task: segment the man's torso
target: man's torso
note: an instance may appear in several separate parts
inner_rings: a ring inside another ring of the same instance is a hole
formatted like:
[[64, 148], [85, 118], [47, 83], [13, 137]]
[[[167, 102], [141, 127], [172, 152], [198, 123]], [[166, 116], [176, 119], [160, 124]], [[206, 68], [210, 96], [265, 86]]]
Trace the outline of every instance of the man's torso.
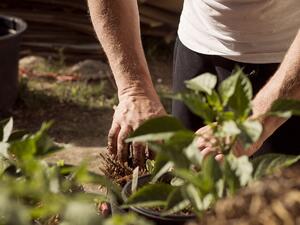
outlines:
[[281, 61], [297, 32], [300, 27], [300, 0], [185, 0], [184, 8], [182, 14], [178, 33], [181, 41], [189, 48], [194, 51], [209, 55], [220, 55], [238, 61], [252, 63], [275, 63]]

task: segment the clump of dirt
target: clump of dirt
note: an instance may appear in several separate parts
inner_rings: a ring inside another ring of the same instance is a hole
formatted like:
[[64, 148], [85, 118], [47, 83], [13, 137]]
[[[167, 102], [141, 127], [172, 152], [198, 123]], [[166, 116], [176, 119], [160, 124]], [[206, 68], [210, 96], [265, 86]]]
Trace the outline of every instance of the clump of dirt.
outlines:
[[231, 224], [238, 225], [295, 225], [300, 224], [300, 164], [297, 165], [277, 173], [260, 181], [255, 183], [238, 194], [237, 196], [219, 201], [214, 208], [200, 223], [202, 225], [227, 225]]

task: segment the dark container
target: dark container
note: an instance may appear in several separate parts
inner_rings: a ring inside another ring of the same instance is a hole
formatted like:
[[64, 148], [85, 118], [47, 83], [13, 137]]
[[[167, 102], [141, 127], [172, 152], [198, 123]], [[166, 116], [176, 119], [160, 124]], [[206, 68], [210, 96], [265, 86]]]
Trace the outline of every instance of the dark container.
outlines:
[[[143, 208], [135, 207], [130, 207], [130, 210], [144, 217], [149, 220], [154, 222], [157, 225], [183, 225], [187, 223], [189, 221], [194, 220], [197, 218], [193, 215], [177, 215], [165, 216], [161, 216], [159, 212], [152, 210]], [[128, 200], [126, 199], [130, 196], [132, 183], [130, 180], [124, 187], [122, 191], [122, 196], [124, 201]], [[148, 183], [151, 179], [151, 175], [147, 175], [140, 177], [138, 180], [138, 187], [140, 187]], [[163, 182], [170, 182], [172, 178], [171, 179], [171, 175], [167, 174], [167, 175], [163, 177]]]
[[21, 39], [21, 34], [25, 31], [27, 27], [26, 23], [22, 20], [17, 18], [6, 16], [0, 16], [0, 118], [8, 115], [12, 107], [16, 100], [18, 92], [18, 71], [19, 51]]

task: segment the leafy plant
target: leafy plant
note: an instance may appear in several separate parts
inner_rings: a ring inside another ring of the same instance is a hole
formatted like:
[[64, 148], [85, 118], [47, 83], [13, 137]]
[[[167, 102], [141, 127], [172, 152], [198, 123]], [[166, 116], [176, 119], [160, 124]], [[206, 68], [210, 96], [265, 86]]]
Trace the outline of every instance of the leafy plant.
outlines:
[[[131, 225], [133, 220], [140, 220], [134, 215], [124, 216], [124, 220], [120, 220], [120, 216], [105, 221], [96, 211], [96, 205], [103, 201], [107, 201], [107, 196], [85, 193], [82, 187], [83, 184], [94, 184], [108, 187], [110, 194], [117, 198], [121, 199], [119, 187], [113, 183], [106, 177], [91, 173], [87, 171], [86, 163], [82, 163], [80, 166], [76, 167], [65, 165], [63, 161], [60, 161], [56, 164], [47, 164], [43, 157], [60, 149], [47, 134], [47, 130], [51, 127], [51, 123], [45, 123], [37, 133], [22, 135], [25, 132], [13, 132], [13, 119], [0, 122], [0, 163], [1, 167], [0, 174], [0, 224], [7, 225], [54, 225], [58, 224], [65, 225], [93, 225], [110, 224], [114, 223], [122, 225]], [[148, 224], [141, 222], [138, 224]]]
[[[146, 122], [132, 134], [128, 141], [146, 142], [152, 150], [156, 152], [155, 166], [153, 170], [153, 180], [148, 185], [144, 186], [131, 195], [126, 203], [127, 206], [152, 207], [160, 206], [164, 208], [162, 215], [170, 215], [190, 207], [199, 217], [219, 199], [234, 194], [244, 186], [249, 185], [252, 181], [283, 167], [288, 166], [299, 160], [300, 156], [267, 155], [251, 160], [247, 156], [235, 157], [233, 153], [233, 149], [237, 141], [241, 142], [245, 150], [259, 139], [263, 130], [262, 124], [257, 120], [251, 117], [251, 101], [253, 96], [251, 83], [241, 69], [237, 69], [232, 75], [217, 87], [217, 79], [214, 75], [207, 73], [186, 82], [188, 90], [171, 97], [185, 103], [193, 113], [203, 118], [206, 125], [210, 127], [215, 148], [225, 156], [222, 164], [218, 163], [213, 156], [204, 157], [197, 147], [196, 142], [198, 135], [184, 128], [178, 120], [170, 116], [152, 119]], [[277, 100], [267, 115], [286, 117], [293, 115], [299, 115], [300, 102], [293, 100]], [[174, 178], [172, 182], [166, 183], [160, 183], [158, 179], [171, 171]]]

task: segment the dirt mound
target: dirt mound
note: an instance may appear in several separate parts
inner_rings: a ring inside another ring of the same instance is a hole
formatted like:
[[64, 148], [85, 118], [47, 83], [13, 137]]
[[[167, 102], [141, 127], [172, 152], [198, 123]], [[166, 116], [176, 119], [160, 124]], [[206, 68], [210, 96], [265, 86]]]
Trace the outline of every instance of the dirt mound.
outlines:
[[233, 198], [226, 199], [218, 202], [214, 210], [201, 221], [200, 225], [295, 225], [300, 224], [300, 163], [290, 168], [280, 172], [272, 176], [255, 183]]

